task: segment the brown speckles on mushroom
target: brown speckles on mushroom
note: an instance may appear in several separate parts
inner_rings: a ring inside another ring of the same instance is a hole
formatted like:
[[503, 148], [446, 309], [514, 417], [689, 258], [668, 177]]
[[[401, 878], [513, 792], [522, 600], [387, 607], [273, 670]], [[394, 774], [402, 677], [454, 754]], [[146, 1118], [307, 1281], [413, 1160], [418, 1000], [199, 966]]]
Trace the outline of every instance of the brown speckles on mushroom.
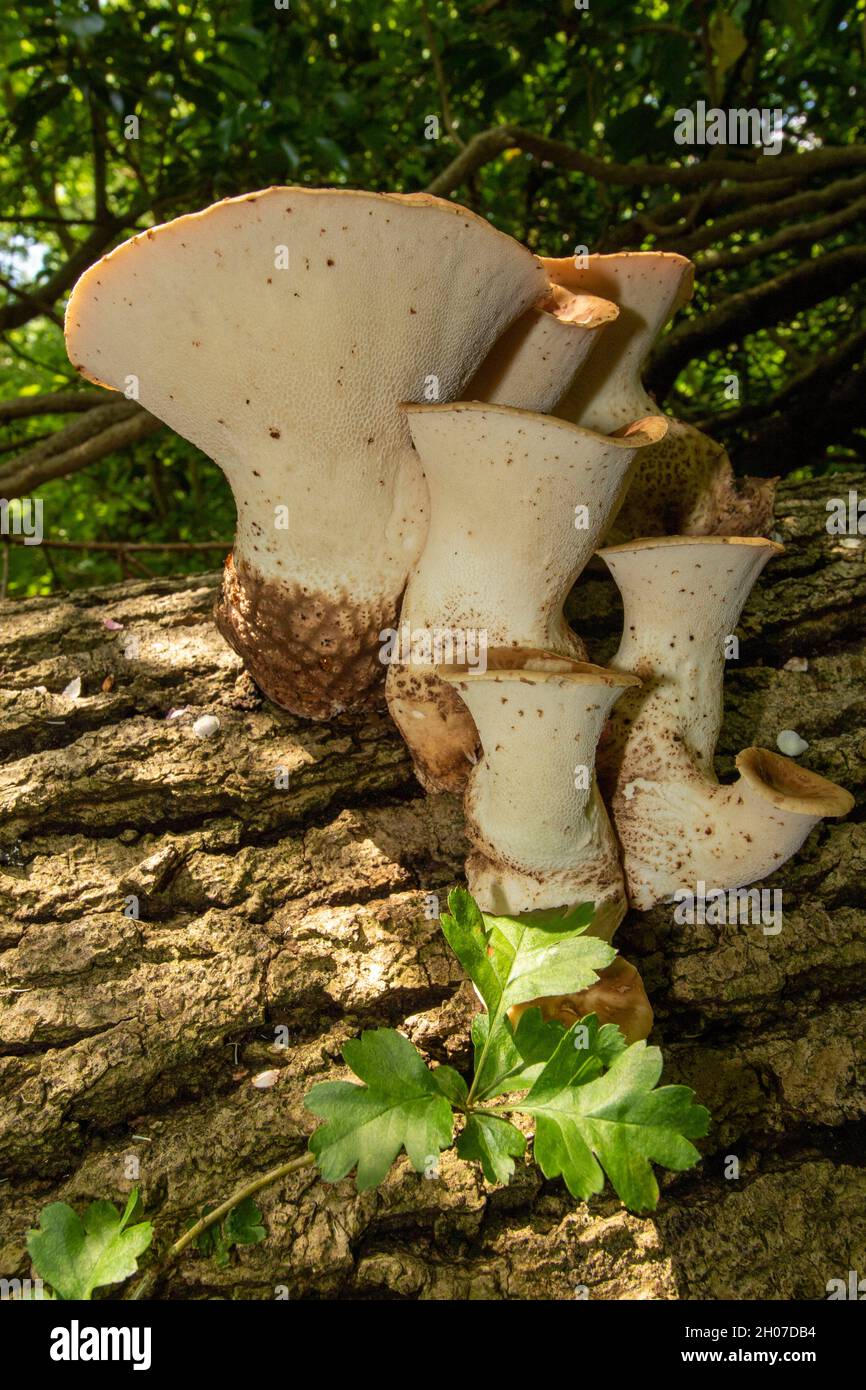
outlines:
[[612, 664], [616, 669], [646, 671], [646, 688], [639, 694], [627, 691], [611, 718], [611, 736], [600, 750], [599, 777], [612, 809], [621, 845], [630, 901], [642, 911], [682, 890], [694, 892], [698, 881], [723, 890], [758, 881], [795, 852], [821, 816], [845, 814], [852, 801], [845, 791], [811, 773], [808, 787], [794, 788], [787, 760], [757, 749], [747, 749], [736, 758], [740, 778], [730, 786], [716, 781], [713, 759], [722, 714], [723, 639], [734, 630], [747, 595], [764, 565], [782, 547], [761, 538], [669, 538], [630, 542], [601, 551], [622, 592], [625, 609], [624, 636]]

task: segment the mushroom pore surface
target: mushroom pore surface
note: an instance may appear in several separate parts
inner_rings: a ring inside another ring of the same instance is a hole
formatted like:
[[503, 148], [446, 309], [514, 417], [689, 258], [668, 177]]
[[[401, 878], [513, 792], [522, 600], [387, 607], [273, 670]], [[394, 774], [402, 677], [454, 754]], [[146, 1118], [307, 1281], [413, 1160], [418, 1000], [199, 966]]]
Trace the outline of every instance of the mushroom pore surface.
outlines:
[[385, 672], [377, 657], [379, 630], [394, 623], [399, 596], [425, 537], [427, 492], [399, 402], [455, 399], [503, 331], [550, 288], [540, 264], [530, 252], [464, 208], [427, 196], [274, 187], [217, 204], [131, 238], [85, 272], [72, 293], [66, 316], [67, 347], [73, 364], [91, 381], [133, 393], [148, 410], [212, 457], [232, 486], [238, 517], [232, 564], [227, 568], [218, 624], [268, 695], [296, 713], [325, 718], [363, 701]]

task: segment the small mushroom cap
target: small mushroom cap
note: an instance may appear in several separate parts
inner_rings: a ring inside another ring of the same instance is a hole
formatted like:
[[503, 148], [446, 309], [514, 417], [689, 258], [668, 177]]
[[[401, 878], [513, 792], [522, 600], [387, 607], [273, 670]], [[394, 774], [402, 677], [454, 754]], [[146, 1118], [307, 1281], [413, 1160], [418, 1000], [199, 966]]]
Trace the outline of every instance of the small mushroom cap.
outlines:
[[572, 293], [559, 284], [553, 284], [547, 296], [528, 312], [535, 314], [543, 311], [561, 323], [574, 325], [585, 329], [594, 330], [616, 320], [619, 315], [618, 306], [608, 300], [598, 296], [584, 293]]
[[820, 775], [807, 769], [785, 757], [765, 749], [753, 746], [740, 752], [736, 758], [736, 767], [745, 781], [777, 810], [816, 818], [827, 817], [844, 817], [854, 808], [855, 800], [850, 792]]
[[725, 546], [762, 547], [774, 554], [782, 553], [785, 547], [781, 543], [762, 537], [728, 535], [722, 536], [671, 536], [646, 537], [599, 549], [596, 553], [603, 558], [620, 554], [624, 555], [657, 549], [664, 547], [681, 547], [689, 549], [699, 546]]
[[544, 412], [552, 410], [567, 391], [596, 345], [600, 329], [617, 319], [620, 310], [609, 301], [592, 295], [572, 293], [555, 284], [540, 302], [528, 310], [503, 334], [466, 388], [466, 398]]
[[456, 442], [464, 433], [469, 439], [478, 426], [470, 417], [476, 416], [481, 424], [499, 419], [510, 430], [517, 421], [526, 426], [526, 447], [531, 450], [536, 440], [541, 450], [557, 432], [564, 439], [592, 438], [607, 445], [631, 449], [645, 447], [659, 442], [667, 433], [670, 424], [664, 416], [654, 414], [632, 421], [607, 434], [556, 417], [510, 405], [479, 400], [462, 400], [442, 403], [403, 402], [400, 407], [409, 419], [414, 434], [415, 426], [411, 422], [418, 417], [440, 417], [443, 427], [452, 431]]
[[589, 255], [576, 264], [574, 258], [541, 258], [550, 280], [574, 294], [589, 293], [612, 300], [621, 309], [618, 318], [605, 330], [602, 340], [557, 406], [557, 413], [568, 419], [610, 432], [616, 423], [646, 412], [650, 402], [640, 382], [641, 368], [659, 334], [681, 305], [690, 299], [693, 288], [693, 265], [684, 256], [666, 252], [626, 252], [607, 255]]
[[668, 318], [690, 300], [694, 289], [694, 264], [679, 253], [652, 251], [626, 251], [614, 253], [589, 255], [576, 264], [574, 257], [557, 258], [541, 257], [541, 261], [553, 283], [575, 294], [591, 294], [610, 299], [622, 309], [633, 310], [640, 306], [646, 314], [664, 312]]

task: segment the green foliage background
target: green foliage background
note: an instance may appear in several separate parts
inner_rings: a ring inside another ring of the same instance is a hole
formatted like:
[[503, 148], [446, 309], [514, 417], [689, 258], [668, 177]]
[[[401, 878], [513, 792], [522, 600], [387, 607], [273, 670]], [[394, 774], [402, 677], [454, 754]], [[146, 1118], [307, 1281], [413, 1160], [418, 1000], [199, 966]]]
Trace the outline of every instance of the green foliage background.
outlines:
[[[865, 0], [742, 0], [717, 6], [674, 0], [594, 0], [582, 11], [570, 0], [420, 4], [415, 0], [292, 0], [288, 10], [269, 0], [101, 0], [6, 3], [0, 13], [3, 144], [0, 153], [0, 271], [7, 291], [51, 276], [100, 217], [116, 215], [123, 225], [112, 241], [222, 197], [281, 182], [415, 191], [428, 185], [458, 151], [445, 130], [439, 140], [425, 140], [425, 120], [443, 108], [428, 36], [432, 28], [456, 128], [463, 139], [507, 121], [608, 159], [664, 164], [683, 157], [674, 141], [675, 111], [699, 101], [782, 108], [797, 146], [844, 145], [862, 138]], [[43, 488], [47, 533], [72, 540], [230, 540], [234, 527], [233, 499], [216, 467], [167, 431]], [[509, 149], [474, 175], [456, 194], [501, 228], [547, 254], [565, 254], [578, 242], [602, 249], [625, 221], [671, 199], [664, 187], [640, 197]], [[729, 354], [711, 353], [682, 372], [667, 406], [696, 418], [722, 408], [724, 374], [739, 371], [753, 402], [768, 399], [805, 363], [822, 356], [863, 319], [862, 284], [775, 329], [751, 333]], [[7, 332], [0, 342], [3, 399], [73, 385], [58, 319], [42, 314]], [[114, 557], [30, 548], [13, 554], [8, 592], [19, 595], [118, 578]], [[710, 272], [699, 280], [694, 313], [795, 263], [798, 252], [778, 252], [720, 277]], [[0, 460], [64, 420], [42, 416], [0, 426]], [[211, 567], [221, 558], [219, 548], [210, 556], [147, 555], [154, 573]], [[802, 252], [814, 256], [857, 239], [856, 224]], [[124, 120], [132, 112], [140, 119], [139, 139], [124, 139]], [[652, 246], [652, 237], [637, 236], [629, 246]]]

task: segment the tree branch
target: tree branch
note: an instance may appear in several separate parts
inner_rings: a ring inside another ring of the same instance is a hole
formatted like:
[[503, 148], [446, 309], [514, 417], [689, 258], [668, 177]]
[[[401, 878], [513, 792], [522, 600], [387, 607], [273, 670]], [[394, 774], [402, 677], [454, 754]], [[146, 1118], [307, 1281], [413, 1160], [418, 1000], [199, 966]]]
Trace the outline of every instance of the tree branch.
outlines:
[[821, 240], [832, 235], [843, 228], [866, 217], [866, 198], [861, 198], [842, 209], [823, 218], [794, 224], [785, 228], [773, 236], [724, 251], [712, 249], [696, 258], [696, 264], [703, 270], [715, 270], [744, 265], [794, 245]]
[[765, 419], [783, 410], [794, 398], [808, 395], [813, 399], [816, 391], [837, 380], [840, 374], [861, 358], [866, 349], [866, 328], [847, 339], [835, 350], [818, 358], [815, 362], [797, 373], [767, 400], [747, 402], [735, 410], [723, 412], [715, 416], [694, 421], [696, 427], [710, 433], [728, 433], [741, 425]]
[[123, 401], [117, 403], [94, 408], [83, 419], [59, 431], [48, 440], [16, 459], [12, 465], [0, 472], [0, 491], [7, 500], [30, 493], [44, 483], [81, 470], [108, 454], [128, 447], [164, 427], [163, 423], [133, 402]]
[[[115, 553], [119, 551], [148, 552], [173, 552], [184, 553], [231, 550], [234, 540], [224, 541], [220, 540], [203, 542], [132, 542], [123, 540], [113, 541], [91, 541], [41, 540], [39, 548], [56, 549], [87, 552], [106, 552]], [[27, 545], [26, 537], [10, 535], [3, 540], [13, 545]]]
[[0, 401], [0, 423], [33, 416], [88, 411], [101, 404], [114, 404], [104, 391], [84, 389], [61, 391], [33, 396], [22, 396], [9, 401]]
[[676, 249], [682, 254], [691, 255], [698, 250], [725, 240], [736, 233], [756, 227], [772, 226], [803, 214], [822, 211], [866, 192], [866, 174], [854, 178], [838, 180], [820, 189], [801, 191], [788, 198], [767, 200], [745, 211], [738, 211], [707, 226], [702, 227], [684, 239], [674, 231], [664, 231], [660, 244], [661, 249]]
[[814, 258], [770, 280], [729, 297], [700, 317], [688, 321], [666, 337], [653, 355], [647, 377], [647, 385], [661, 400], [666, 395], [681, 368], [691, 359], [715, 347], [724, 346], [756, 330], [791, 318], [797, 313], [849, 288], [851, 284], [866, 275], [866, 249], [865, 245], [845, 248]]
[[733, 159], [712, 158], [680, 165], [662, 166], [622, 164], [598, 158], [557, 140], [536, 134], [516, 126], [503, 125], [481, 132], [472, 139], [461, 153], [430, 184], [427, 191], [441, 195], [450, 194], [471, 174], [509, 148], [518, 148], [559, 167], [583, 173], [602, 182], [628, 186], [696, 188], [726, 179], [744, 183], [762, 183], [789, 177], [802, 179], [816, 173], [866, 166], [866, 145], [859, 144], [837, 147], [825, 147], [789, 156]]
[[514, 144], [505, 127], [497, 127], [474, 135], [461, 151], [441, 173], [428, 184], [426, 191], [437, 196], [447, 196], [468, 179], [478, 170]]
[[106, 249], [116, 236], [127, 226], [135, 223], [147, 208], [142, 200], [121, 216], [114, 216], [94, 227], [93, 231], [76, 245], [76, 249], [46, 281], [17, 289], [18, 302], [4, 305], [0, 312], [0, 332], [6, 332], [27, 322], [45, 311], [39, 304], [53, 304]]

